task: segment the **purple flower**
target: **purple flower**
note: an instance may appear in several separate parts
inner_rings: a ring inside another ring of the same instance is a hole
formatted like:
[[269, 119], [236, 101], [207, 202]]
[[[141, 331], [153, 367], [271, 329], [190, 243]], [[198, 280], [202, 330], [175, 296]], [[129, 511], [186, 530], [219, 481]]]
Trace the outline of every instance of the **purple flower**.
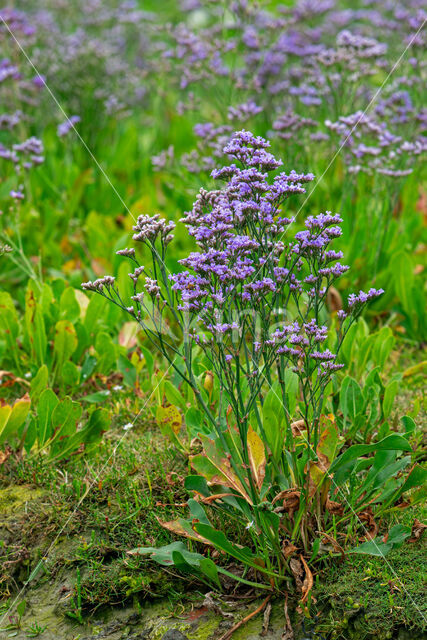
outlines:
[[59, 137], [63, 137], [68, 134], [71, 129], [74, 129], [74, 125], [81, 121], [80, 117], [76, 115], [73, 115], [65, 120], [64, 122], [58, 125], [57, 130], [57, 134]]

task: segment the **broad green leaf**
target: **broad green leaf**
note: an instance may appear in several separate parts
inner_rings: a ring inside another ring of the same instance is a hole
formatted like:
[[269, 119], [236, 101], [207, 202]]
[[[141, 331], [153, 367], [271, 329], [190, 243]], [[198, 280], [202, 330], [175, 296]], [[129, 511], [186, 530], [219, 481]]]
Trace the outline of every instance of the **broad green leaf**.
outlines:
[[41, 308], [38, 306], [33, 289], [29, 285], [26, 292], [25, 320], [26, 336], [31, 349], [31, 352], [37, 363], [40, 367], [44, 364], [46, 356], [47, 341], [44, 318]]
[[82, 366], [81, 371], [81, 378], [82, 382], [83, 382], [89, 378], [95, 369], [97, 363], [97, 359], [93, 356], [89, 355], [87, 355]]
[[30, 394], [33, 404], [36, 405], [41, 394], [43, 390], [47, 388], [48, 380], [48, 368], [44, 363], [39, 369], [36, 375], [31, 382]]
[[83, 402], [93, 403], [97, 404], [98, 403], [105, 402], [106, 398], [108, 398], [111, 394], [111, 392], [107, 389], [83, 396], [79, 399]]
[[415, 431], [416, 427], [415, 421], [414, 421], [412, 417], [408, 416], [403, 416], [400, 420], [405, 429], [405, 436], [409, 436]]
[[89, 335], [95, 335], [98, 333], [99, 329], [105, 326], [105, 312], [107, 305], [107, 300], [99, 295], [91, 295], [86, 311], [84, 321], [84, 325]]
[[188, 555], [185, 555], [178, 551], [173, 551], [172, 556], [174, 564], [178, 570], [183, 571], [187, 568], [190, 573], [194, 573], [194, 569], [197, 568], [202, 574], [208, 578], [208, 580], [220, 588], [221, 586], [218, 575], [218, 571], [216, 565], [209, 559], [201, 556], [196, 563], [189, 562]]
[[[284, 431], [285, 431], [284, 427], [279, 427], [278, 416], [271, 407], [267, 407], [263, 406], [262, 411], [262, 423], [265, 436], [268, 446], [270, 449], [275, 460], [279, 460], [283, 449], [284, 438], [285, 436]], [[256, 416], [255, 415], [252, 420], [256, 424]]]
[[[189, 552], [182, 542], [177, 541], [165, 546], [157, 548], [153, 547], [143, 547], [134, 549], [128, 552], [129, 555], [150, 555], [152, 560], [163, 566], [170, 566], [174, 564], [173, 557], [173, 553], [180, 553], [185, 557], [188, 564], [192, 562], [197, 563], [203, 562], [207, 559], [200, 554]], [[255, 583], [235, 575], [218, 565], [217, 571], [233, 579], [251, 587], [270, 590], [272, 586]]]
[[131, 388], [135, 387], [137, 377], [137, 373], [134, 365], [130, 361], [130, 360], [121, 354], [120, 354], [118, 358], [118, 370], [123, 376], [124, 383]]
[[39, 449], [42, 449], [45, 444], [53, 434], [52, 417], [53, 412], [59, 401], [55, 393], [49, 387], [41, 393], [37, 409], [38, 418], [37, 423], [37, 436]]
[[287, 403], [287, 407], [289, 414], [290, 419], [294, 414], [297, 402], [298, 393], [299, 389], [299, 379], [296, 373], [290, 369], [286, 369], [284, 374], [285, 390], [285, 394]]
[[141, 351], [144, 357], [145, 362], [149, 372], [149, 375], [152, 376], [154, 371], [154, 359], [152, 355], [149, 350], [144, 347], [141, 347]]
[[58, 404], [57, 404], [52, 413], [52, 418], [53, 436], [51, 442], [61, 440], [63, 438], [72, 434], [76, 431], [77, 426], [82, 414], [82, 406], [77, 402], [73, 402], [68, 396]]
[[211, 495], [210, 491], [205, 478], [199, 475], [190, 475], [185, 478], [184, 486], [187, 491], [193, 491], [198, 493], [205, 497]]
[[58, 374], [60, 375], [61, 368], [74, 352], [78, 344], [76, 332], [72, 323], [67, 320], [61, 320], [56, 323], [55, 327], [54, 348], [55, 360]]
[[398, 380], [393, 380], [386, 386], [382, 405], [383, 413], [385, 418], [389, 418], [394, 401], [396, 395], [398, 390]]
[[186, 411], [185, 416], [185, 421], [186, 425], [191, 437], [196, 437], [199, 432], [203, 430], [203, 416], [202, 412], [198, 409], [191, 407]]
[[69, 360], [64, 363], [64, 364], [61, 370], [60, 374], [62, 381], [66, 386], [70, 387], [74, 387], [78, 385], [80, 381], [80, 372], [78, 368], [73, 361]]
[[115, 369], [116, 360], [117, 356], [116, 347], [111, 338], [107, 333], [101, 332], [96, 337], [95, 344], [95, 348], [98, 355], [97, 371], [102, 374], [107, 375], [113, 370]]
[[381, 537], [378, 537], [374, 540], [370, 540], [363, 543], [357, 547], [349, 551], [348, 553], [370, 555], [384, 557], [394, 548], [399, 548], [403, 543], [411, 534], [411, 528], [403, 525], [395, 525], [390, 531], [385, 543]]
[[61, 444], [57, 451], [52, 452], [50, 457], [52, 461], [57, 461], [68, 457], [79, 450], [87, 453], [98, 443], [101, 438], [103, 433], [107, 430], [110, 424], [110, 419], [109, 412], [101, 407], [92, 412], [85, 426], [81, 429], [76, 431], [71, 435], [62, 439]]
[[389, 357], [395, 343], [395, 339], [391, 330], [389, 327], [383, 327], [378, 333], [375, 343], [373, 347], [373, 357], [374, 363], [383, 369], [385, 363]]
[[168, 379], [164, 381], [163, 391], [165, 395], [167, 400], [170, 404], [178, 406], [181, 409], [185, 411], [187, 407], [186, 406], [185, 398], [183, 396], [180, 392]]
[[425, 490], [426, 488], [425, 484], [427, 479], [427, 469], [423, 467], [416, 463], [406, 478], [403, 484], [399, 488], [392, 496], [383, 506], [384, 507], [394, 503], [399, 499], [401, 495], [407, 491], [416, 487], [423, 487]]
[[256, 569], [268, 575], [273, 575], [272, 572], [265, 568], [259, 558], [253, 554], [251, 550], [247, 547], [238, 546], [228, 540], [223, 532], [216, 530], [210, 525], [199, 523], [195, 523], [194, 528], [198, 533], [208, 540], [218, 549], [237, 559], [243, 563]]
[[64, 289], [61, 295], [59, 304], [60, 314], [60, 319], [67, 320], [73, 324], [79, 319], [81, 311], [80, 310], [80, 306], [76, 298], [75, 292], [72, 287], [68, 287]]
[[351, 446], [334, 461], [330, 469], [330, 474], [336, 471], [352, 460], [354, 460], [368, 453], [384, 450], [411, 451], [411, 447], [407, 439], [402, 436], [397, 434], [392, 434], [380, 441], [372, 444], [357, 444]]
[[356, 415], [362, 412], [364, 408], [364, 398], [360, 387], [356, 381], [349, 376], [346, 376], [343, 381], [340, 393], [340, 407], [344, 416], [344, 420], [348, 417], [353, 421]]
[[341, 357], [343, 357], [346, 363], [350, 363], [352, 358], [351, 358], [358, 327], [355, 322], [350, 328], [347, 333], [343, 341], [341, 346], [340, 353]]
[[8, 293], [1, 291], [0, 294], [0, 337], [5, 340], [7, 351], [7, 356], [10, 358], [17, 348], [16, 341], [19, 334], [19, 324], [17, 314], [11, 297]]

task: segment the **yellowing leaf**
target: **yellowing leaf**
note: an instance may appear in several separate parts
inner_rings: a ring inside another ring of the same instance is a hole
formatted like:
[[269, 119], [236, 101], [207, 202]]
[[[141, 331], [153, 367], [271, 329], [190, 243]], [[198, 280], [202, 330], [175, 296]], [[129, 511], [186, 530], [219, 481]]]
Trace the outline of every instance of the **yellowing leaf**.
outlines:
[[[200, 438], [203, 444], [204, 452], [202, 455], [194, 456], [192, 460], [193, 467], [206, 478], [210, 484], [220, 484], [233, 489], [240, 493], [249, 504], [254, 504], [249, 496], [247, 488], [242, 483], [232, 467], [230, 460], [222, 450], [218, 442], [211, 439], [201, 433]], [[204, 470], [200, 471], [197, 467], [204, 464]], [[205, 465], [203, 462], [204, 458], [206, 461]]]
[[310, 477], [313, 484], [311, 494], [321, 484], [327, 474], [330, 467], [336, 456], [336, 454], [339, 444], [340, 438], [333, 414], [326, 416], [322, 416], [321, 421], [326, 427], [321, 434], [319, 440], [316, 451], [318, 458], [318, 463], [310, 465]]
[[181, 535], [189, 539], [195, 540], [203, 543], [208, 545], [212, 545], [212, 543], [192, 529], [189, 523], [182, 519], [177, 520], [173, 521], [161, 521], [158, 517], [157, 520], [161, 526], [174, 534]]
[[10, 436], [16, 434], [18, 430], [24, 423], [27, 417], [31, 403], [30, 397], [26, 393], [24, 396], [16, 401], [13, 406], [6, 405], [0, 408], [0, 441], [4, 441]]
[[258, 490], [261, 490], [265, 475], [266, 460], [264, 444], [259, 436], [250, 425], [247, 436], [248, 454], [253, 477]]
[[156, 413], [156, 420], [160, 427], [166, 425], [170, 427], [175, 434], [178, 434], [181, 428], [182, 422], [182, 417], [180, 412], [178, 408], [172, 405], [166, 407], [159, 406]]

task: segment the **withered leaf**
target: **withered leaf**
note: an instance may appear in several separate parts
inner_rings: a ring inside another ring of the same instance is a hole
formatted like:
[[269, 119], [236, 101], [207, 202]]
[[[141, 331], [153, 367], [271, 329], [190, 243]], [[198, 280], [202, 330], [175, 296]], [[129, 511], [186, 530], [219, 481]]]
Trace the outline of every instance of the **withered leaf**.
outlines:
[[326, 510], [332, 514], [338, 515], [342, 516], [344, 512], [344, 508], [343, 505], [337, 502], [330, 500], [328, 495], [326, 502]]
[[305, 576], [304, 581], [302, 587], [303, 597], [301, 601], [303, 603], [306, 601], [313, 586], [314, 581], [313, 579], [313, 575], [307, 563], [302, 555], [300, 555], [300, 559], [303, 564], [305, 572]]
[[408, 541], [412, 543], [415, 542], [420, 539], [424, 531], [427, 527], [427, 525], [423, 523], [422, 523], [417, 519], [415, 519], [412, 528], [411, 536]]
[[301, 562], [296, 558], [291, 558], [289, 565], [292, 572], [294, 576], [297, 587], [301, 592], [303, 589], [303, 583], [302, 579], [304, 575], [304, 571]]

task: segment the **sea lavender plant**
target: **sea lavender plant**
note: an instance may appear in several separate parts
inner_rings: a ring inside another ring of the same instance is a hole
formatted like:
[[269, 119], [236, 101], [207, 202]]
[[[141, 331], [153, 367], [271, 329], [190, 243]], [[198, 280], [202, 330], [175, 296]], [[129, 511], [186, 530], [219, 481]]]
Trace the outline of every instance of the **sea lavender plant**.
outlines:
[[[348, 311], [339, 311], [337, 336], [329, 335], [324, 309], [328, 289], [349, 267], [341, 264], [342, 253], [330, 247], [340, 233], [341, 216], [328, 212], [306, 218], [305, 229], [289, 237], [291, 221], [281, 210], [289, 197], [303, 193], [314, 175], [279, 171], [282, 163], [269, 152], [269, 142], [246, 131], [237, 132], [224, 151], [234, 162], [212, 172], [214, 178], [225, 182], [225, 188], [209, 192], [201, 190], [192, 209], [182, 220], [198, 248], [180, 261], [185, 270], [169, 274], [165, 262], [175, 225], [160, 218], [141, 215], [134, 228], [134, 241], [147, 247], [153, 262], [150, 270], [140, 264], [135, 247], [118, 251], [133, 264], [131, 300], [124, 300], [112, 275], [82, 285], [84, 289], [101, 294], [138, 321], [149, 342], [160, 351], [183, 381], [191, 387], [207, 421], [196, 433], [203, 451], [190, 459], [197, 476], [190, 476], [186, 486], [210, 504], [219, 499], [221, 506], [249, 531], [266, 575], [279, 584], [289, 566], [283, 549], [286, 536], [307, 551], [311, 548], [311, 533], [315, 528], [325, 530], [330, 512], [343, 514], [344, 507], [328, 497], [331, 484], [328, 472], [342, 443], [333, 416], [325, 417], [325, 390], [337, 370], [344, 366], [337, 357], [345, 335], [366, 304], [384, 292], [375, 289], [348, 296]], [[168, 528], [224, 549], [224, 539], [211, 526], [201, 506], [192, 502], [192, 522], [166, 523]], [[209, 368], [205, 374], [197, 375], [202, 354]], [[242, 560], [235, 547], [229, 545], [228, 552]], [[212, 402], [212, 387], [217, 386], [217, 402]], [[245, 559], [250, 566], [252, 556]]]

